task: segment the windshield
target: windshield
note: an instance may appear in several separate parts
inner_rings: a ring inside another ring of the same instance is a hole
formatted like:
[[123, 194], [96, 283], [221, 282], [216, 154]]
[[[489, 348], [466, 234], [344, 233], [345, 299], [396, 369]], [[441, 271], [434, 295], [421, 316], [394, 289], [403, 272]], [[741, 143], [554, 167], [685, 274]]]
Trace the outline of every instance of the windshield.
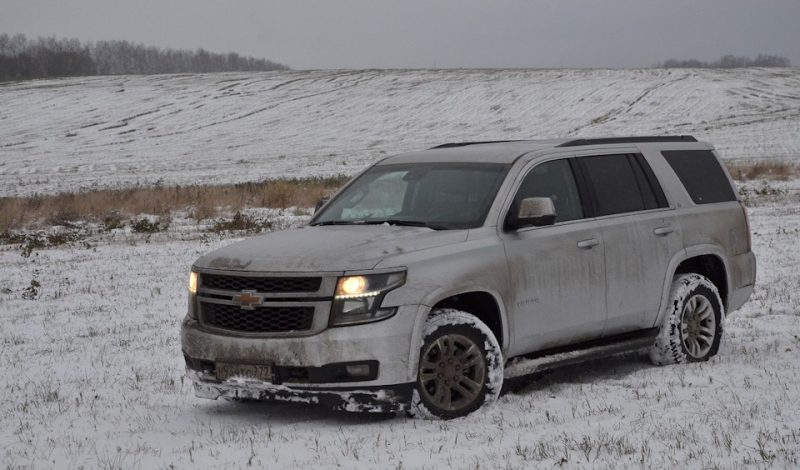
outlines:
[[502, 181], [508, 169], [507, 165], [491, 164], [437, 163], [425, 164], [411, 164], [379, 165], [371, 168], [355, 180], [314, 218], [311, 225], [318, 225], [387, 223], [395, 225], [423, 226], [435, 229], [461, 229], [478, 227], [482, 225]]

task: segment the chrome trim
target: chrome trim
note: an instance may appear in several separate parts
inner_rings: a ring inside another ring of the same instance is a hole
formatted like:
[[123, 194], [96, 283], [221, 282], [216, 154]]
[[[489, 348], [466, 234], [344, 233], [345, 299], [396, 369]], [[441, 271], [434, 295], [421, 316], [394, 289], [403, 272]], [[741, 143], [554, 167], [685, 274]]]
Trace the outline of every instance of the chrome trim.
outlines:
[[[298, 292], [274, 293], [261, 292], [254, 290], [227, 290], [199, 287], [196, 295], [200, 298], [208, 299], [208, 297], [203, 297], [203, 294], [232, 297], [246, 291], [251, 294], [259, 296], [263, 298], [265, 302], [271, 299], [328, 299], [333, 299], [336, 283], [336, 278], [333, 278], [331, 286], [326, 285], [326, 278], [324, 278], [318, 291]], [[322, 295], [321, 292], [326, 292], [330, 289], [330, 295]]]
[[313, 291], [281, 292], [274, 292], [248, 291], [254, 294], [263, 297], [265, 302], [269, 299], [287, 299], [291, 298], [312, 299], [328, 299], [333, 297], [338, 279], [344, 273], [340, 272], [273, 272], [239, 271], [198, 268], [193, 267], [194, 271], [200, 274], [197, 295], [204, 294], [231, 296], [240, 294], [243, 290], [230, 290], [207, 288], [202, 285], [202, 274], [209, 274], [234, 277], [263, 278], [298, 278], [317, 277], [321, 279], [319, 290]]

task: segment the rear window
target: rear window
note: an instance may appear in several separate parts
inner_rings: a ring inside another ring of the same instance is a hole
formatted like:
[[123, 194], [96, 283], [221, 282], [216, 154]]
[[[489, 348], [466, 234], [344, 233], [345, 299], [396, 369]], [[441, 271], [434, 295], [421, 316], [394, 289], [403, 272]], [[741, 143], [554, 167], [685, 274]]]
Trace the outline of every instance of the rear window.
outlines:
[[736, 201], [736, 195], [718, 160], [710, 150], [686, 150], [684, 151], [662, 151], [663, 156], [675, 172], [695, 204], [705, 204], [732, 201]]

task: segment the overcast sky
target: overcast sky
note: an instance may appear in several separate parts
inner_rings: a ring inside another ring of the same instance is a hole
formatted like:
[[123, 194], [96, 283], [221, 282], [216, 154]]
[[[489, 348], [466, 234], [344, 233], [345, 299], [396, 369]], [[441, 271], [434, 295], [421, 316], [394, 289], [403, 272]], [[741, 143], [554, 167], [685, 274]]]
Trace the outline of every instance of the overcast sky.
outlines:
[[296, 69], [321, 68], [530, 67], [644, 67], [671, 58], [713, 60], [724, 54], [756, 56], [759, 52], [787, 56], [796, 65], [800, 65], [800, 0], [549, 0], [545, 1], [403, 0], [121, 0], [0, 0], [0, 32], [75, 37], [83, 40], [124, 39], [156, 46], [195, 49], [201, 47], [216, 52], [233, 51], [285, 63]]

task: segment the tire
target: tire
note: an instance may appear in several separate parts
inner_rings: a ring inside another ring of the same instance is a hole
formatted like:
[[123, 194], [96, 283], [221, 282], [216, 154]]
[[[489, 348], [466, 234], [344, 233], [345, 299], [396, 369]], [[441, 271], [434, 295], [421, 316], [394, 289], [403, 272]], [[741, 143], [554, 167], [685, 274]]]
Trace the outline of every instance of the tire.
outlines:
[[717, 354], [723, 333], [724, 309], [717, 287], [707, 278], [698, 274], [679, 274], [674, 278], [671, 289], [668, 310], [654, 344], [649, 352], [649, 357], [654, 364], [661, 365], [705, 361]]
[[495, 336], [487, 325], [471, 314], [453, 309], [435, 310], [426, 323], [418, 367], [418, 372], [409, 412], [412, 416], [427, 419], [451, 419], [465, 416], [483, 406], [494, 402], [500, 394], [503, 382], [503, 360], [501, 348]]

